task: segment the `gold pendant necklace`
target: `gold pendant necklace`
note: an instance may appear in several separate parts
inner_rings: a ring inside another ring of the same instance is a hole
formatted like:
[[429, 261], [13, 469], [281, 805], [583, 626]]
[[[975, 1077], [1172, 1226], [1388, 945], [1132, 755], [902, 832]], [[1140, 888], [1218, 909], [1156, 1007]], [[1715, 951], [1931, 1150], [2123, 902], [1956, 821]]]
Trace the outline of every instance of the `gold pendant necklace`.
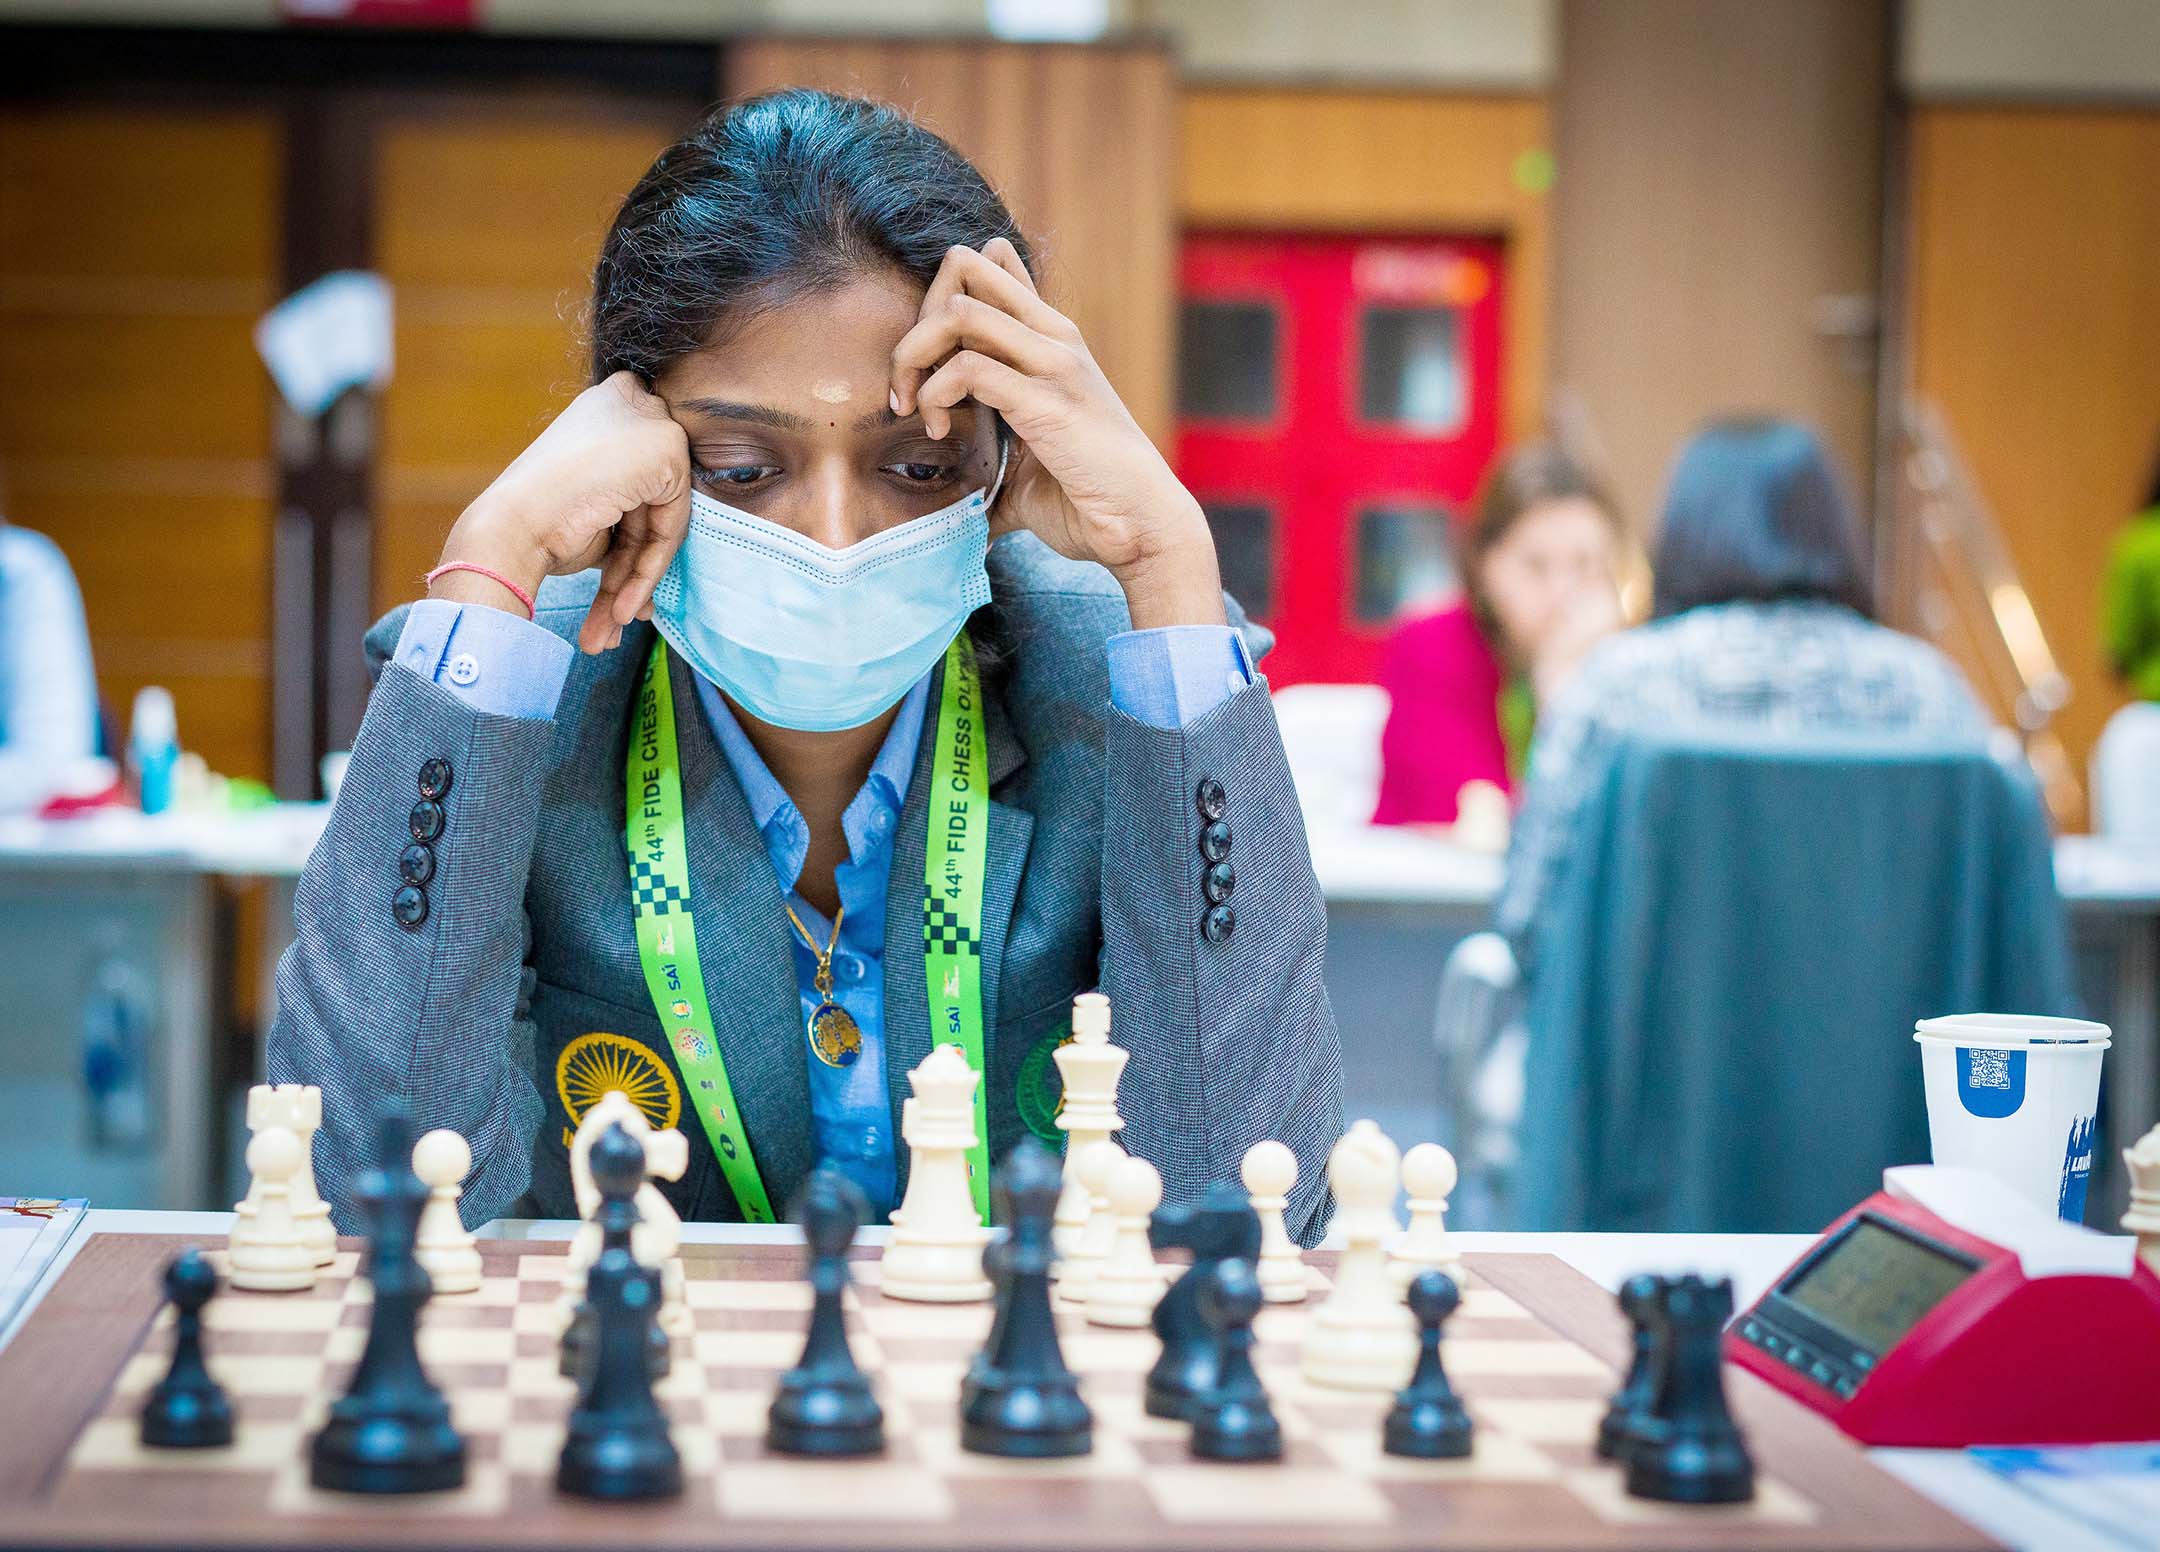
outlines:
[[821, 1000], [809, 1016], [808, 1033], [812, 1051], [828, 1066], [839, 1068], [851, 1066], [862, 1054], [862, 1031], [850, 1014], [833, 999], [833, 980], [831, 966], [845, 910], [844, 904], [836, 910], [831, 937], [822, 950], [787, 900], [782, 900], [790, 921], [817, 959], [814, 987]]

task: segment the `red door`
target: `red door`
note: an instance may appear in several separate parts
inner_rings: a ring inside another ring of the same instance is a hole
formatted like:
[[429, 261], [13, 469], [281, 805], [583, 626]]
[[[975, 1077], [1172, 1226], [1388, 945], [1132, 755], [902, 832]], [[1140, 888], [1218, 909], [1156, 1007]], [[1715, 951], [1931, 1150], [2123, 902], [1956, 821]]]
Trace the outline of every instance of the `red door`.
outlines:
[[1497, 241], [1475, 238], [1370, 239], [1197, 234], [1187, 236], [1182, 254], [1177, 469], [1209, 514], [1228, 589], [1279, 637], [1266, 669], [1272, 682], [1364, 682], [1374, 678], [1381, 644], [1395, 620], [1444, 602], [1457, 588], [1454, 529], [1494, 454], [1498, 439], [1502, 249]]

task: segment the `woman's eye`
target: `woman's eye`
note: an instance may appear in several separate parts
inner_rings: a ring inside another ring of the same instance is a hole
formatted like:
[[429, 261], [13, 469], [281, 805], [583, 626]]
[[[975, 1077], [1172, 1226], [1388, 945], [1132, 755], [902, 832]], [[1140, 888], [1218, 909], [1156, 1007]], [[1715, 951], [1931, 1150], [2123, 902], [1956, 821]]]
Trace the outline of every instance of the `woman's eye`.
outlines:
[[921, 462], [900, 462], [886, 467], [906, 483], [929, 485], [938, 483], [953, 476], [957, 472], [954, 466], [945, 464]]
[[778, 473], [775, 466], [743, 464], [712, 467], [698, 466], [694, 472], [700, 482], [711, 485], [745, 486], [755, 484]]

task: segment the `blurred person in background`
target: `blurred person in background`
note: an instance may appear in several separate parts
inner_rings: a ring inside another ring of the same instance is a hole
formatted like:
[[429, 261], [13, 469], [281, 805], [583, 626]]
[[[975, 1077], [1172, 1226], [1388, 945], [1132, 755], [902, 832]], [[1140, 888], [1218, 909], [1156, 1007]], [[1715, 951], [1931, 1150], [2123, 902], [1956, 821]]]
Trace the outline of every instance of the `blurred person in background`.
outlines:
[[2103, 648], [2134, 699], [2111, 718], [2092, 757], [2096, 831], [2114, 838], [2160, 846], [2160, 456], [2156, 456], [2151, 482], [2141, 506], [2116, 541], [2106, 576], [2102, 615]]
[[0, 515], [0, 814], [34, 809], [67, 783], [74, 771], [97, 753], [97, 695], [83, 602], [71, 568], [58, 546], [45, 536], [11, 525]]
[[1991, 724], [1957, 668], [1934, 647], [1879, 624], [1858, 523], [1831, 461], [1814, 431], [1793, 422], [1766, 418], [1731, 418], [1708, 424], [1682, 451], [1671, 478], [1654, 555], [1653, 619], [1597, 645], [1540, 719], [1494, 923], [1527, 969], [1536, 918], [1572, 845], [1577, 813], [1603, 780], [1612, 754], [1624, 734], [1639, 728], [1749, 729], [1803, 738], [1812, 733], [1904, 734], [1936, 742], [1985, 740]]
[[1623, 537], [1616, 507], [1589, 473], [1555, 445], [1538, 441], [1513, 450], [1487, 477], [1467, 539], [1463, 599], [1445, 610], [1404, 624], [1387, 644], [1379, 678], [1391, 702], [1382, 740], [1382, 771], [1375, 824], [1454, 824], [1462, 814], [1463, 788], [1481, 782], [1511, 797], [1517, 790], [1539, 708], [1550, 703], [1594, 643], [1622, 625], [1617, 578]]

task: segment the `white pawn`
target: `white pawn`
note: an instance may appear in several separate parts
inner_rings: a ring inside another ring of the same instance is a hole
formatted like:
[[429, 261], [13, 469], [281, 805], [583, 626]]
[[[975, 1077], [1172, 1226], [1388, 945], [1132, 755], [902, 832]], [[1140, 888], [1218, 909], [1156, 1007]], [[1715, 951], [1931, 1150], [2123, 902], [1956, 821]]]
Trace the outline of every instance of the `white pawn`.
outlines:
[[1071, 1303], [1084, 1304], [1089, 1286], [1109, 1254], [1117, 1235], [1117, 1221], [1110, 1204], [1110, 1182], [1120, 1160], [1126, 1156], [1114, 1141], [1101, 1139], [1087, 1145], [1067, 1165], [1089, 1199], [1091, 1208], [1072, 1252], [1057, 1263], [1056, 1297]]
[[462, 1182], [473, 1164], [470, 1146], [460, 1134], [445, 1127], [423, 1133], [414, 1146], [411, 1163], [413, 1171], [431, 1190], [419, 1220], [415, 1245], [415, 1257], [428, 1273], [434, 1293], [447, 1295], [477, 1291], [482, 1285], [482, 1261], [472, 1234], [464, 1228], [458, 1206]]
[[2121, 1227], [2137, 1236], [2139, 1258], [2156, 1274], [2160, 1276], [2160, 1126], [2154, 1126], [2134, 1146], [2124, 1150], [2124, 1160], [2130, 1175], [2130, 1207], [2121, 1221]]
[[1301, 1303], [1308, 1296], [1308, 1280], [1301, 1253], [1286, 1232], [1285, 1215], [1289, 1194], [1297, 1182], [1298, 1166], [1294, 1153], [1283, 1143], [1269, 1138], [1253, 1145], [1244, 1155], [1240, 1175], [1260, 1222], [1261, 1240], [1256, 1272], [1264, 1300], [1270, 1303]]
[[1460, 1281], [1463, 1265], [1446, 1232], [1444, 1215], [1458, 1179], [1458, 1167], [1452, 1154], [1437, 1142], [1414, 1145], [1402, 1158], [1402, 1183], [1408, 1195], [1409, 1220], [1407, 1233], [1391, 1252], [1391, 1264], [1398, 1286], [1405, 1289], [1423, 1269], [1437, 1269]]
[[1131, 1156], [1119, 1157], [1110, 1173], [1108, 1207], [1115, 1220], [1115, 1238], [1107, 1256], [1087, 1285], [1085, 1312], [1089, 1324], [1116, 1327], [1146, 1326], [1166, 1286], [1166, 1276], [1155, 1260], [1149, 1240], [1149, 1220], [1163, 1198], [1161, 1175], [1147, 1160]]
[[1301, 1369], [1309, 1383], [1344, 1389], [1395, 1392], [1407, 1383], [1419, 1351], [1416, 1323], [1390, 1271], [1385, 1242], [1395, 1228], [1393, 1206], [1400, 1165], [1399, 1151], [1371, 1120], [1359, 1120], [1337, 1143], [1329, 1156], [1328, 1179], [1339, 1206], [1336, 1225], [1347, 1243], [1337, 1262], [1334, 1288], [1312, 1317], [1301, 1352]]
[[236, 1217], [229, 1241], [229, 1283], [233, 1288], [257, 1291], [291, 1291], [312, 1288], [317, 1273], [313, 1253], [293, 1212], [292, 1181], [302, 1162], [303, 1152], [296, 1134], [282, 1127], [268, 1127], [254, 1134], [246, 1152], [246, 1163], [253, 1177], [249, 1200], [236, 1205]]
[[[336, 1256], [336, 1234], [328, 1204], [318, 1193], [312, 1167], [313, 1143], [322, 1121], [322, 1096], [318, 1086], [294, 1084], [273, 1085], [259, 1084], [249, 1089], [246, 1122], [251, 1133], [277, 1126], [293, 1132], [301, 1145], [301, 1165], [291, 1184], [291, 1204], [295, 1221], [318, 1267], [330, 1265]], [[259, 1196], [251, 1183], [248, 1201], [255, 1202]]]
[[973, 1094], [979, 1078], [957, 1046], [939, 1045], [909, 1075], [914, 1101], [905, 1113], [903, 1136], [911, 1150], [909, 1185], [881, 1262], [880, 1288], [885, 1297], [937, 1303], [973, 1302], [990, 1298], [994, 1288], [982, 1268], [982, 1253], [991, 1233], [977, 1214], [968, 1174], [967, 1157], [976, 1140]]
[[1075, 996], [1071, 1016], [1071, 1039], [1052, 1052], [1062, 1078], [1063, 1100], [1055, 1124], [1067, 1133], [1065, 1178], [1054, 1216], [1053, 1243], [1059, 1254], [1068, 1255], [1076, 1249], [1091, 1208], [1091, 1194], [1078, 1177], [1076, 1166], [1079, 1153], [1094, 1142], [1110, 1140], [1125, 1125], [1116, 1107], [1116, 1091], [1130, 1053], [1110, 1042], [1111, 1012], [1107, 996], [1097, 991]]

